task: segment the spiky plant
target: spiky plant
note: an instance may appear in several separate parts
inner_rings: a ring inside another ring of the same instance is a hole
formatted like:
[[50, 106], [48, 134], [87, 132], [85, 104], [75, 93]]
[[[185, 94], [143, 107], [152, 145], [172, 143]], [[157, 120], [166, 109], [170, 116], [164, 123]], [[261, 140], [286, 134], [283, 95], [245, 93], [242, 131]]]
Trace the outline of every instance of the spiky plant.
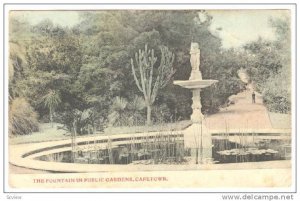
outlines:
[[49, 109], [49, 113], [51, 125], [53, 128], [53, 118], [55, 111], [61, 102], [60, 93], [54, 90], [49, 90], [49, 91], [42, 99], [43, 102], [45, 107], [47, 107]]
[[[114, 98], [112, 105], [110, 109], [111, 111], [109, 115], [108, 116], [109, 123], [111, 126], [115, 124], [117, 124], [119, 125], [123, 123], [119, 122], [120, 121], [122, 114], [126, 107], [128, 103], [128, 101], [124, 98], [118, 96]], [[117, 121], [118, 119], [119, 121]]]
[[[143, 94], [147, 109], [147, 125], [151, 125], [151, 109], [159, 90], [163, 88], [167, 85], [174, 74], [175, 70], [173, 69], [174, 55], [167, 47], [163, 46], [160, 47], [161, 53], [161, 57], [160, 64], [156, 66], [157, 59], [154, 55], [154, 50], [149, 50], [146, 43], [144, 50], [139, 50], [135, 55], [135, 60], [131, 58], [132, 73], [137, 87]], [[154, 73], [155, 70], [158, 73]]]

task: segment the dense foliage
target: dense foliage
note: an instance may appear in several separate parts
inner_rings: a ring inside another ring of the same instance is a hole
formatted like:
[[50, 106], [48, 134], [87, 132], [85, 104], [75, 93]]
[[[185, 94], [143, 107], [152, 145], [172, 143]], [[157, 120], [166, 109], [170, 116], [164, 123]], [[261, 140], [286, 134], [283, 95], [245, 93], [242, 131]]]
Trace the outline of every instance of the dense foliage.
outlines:
[[283, 20], [279, 19], [274, 20], [270, 19], [270, 24], [275, 31], [277, 37], [275, 41], [271, 41], [259, 39], [246, 45], [244, 48], [248, 53], [247, 62], [247, 71], [257, 90], [262, 93], [264, 103], [270, 111], [282, 113], [291, 113], [291, 61], [290, 57], [291, 53], [291, 43], [289, 22], [288, 18]]
[[[47, 20], [33, 26], [19, 19], [11, 18], [10, 23], [10, 80], [9, 87], [11, 100], [25, 98], [39, 115], [40, 120], [60, 122], [70, 131], [75, 126], [78, 134], [83, 134], [103, 129], [108, 126], [144, 125], [147, 117], [147, 109], [143, 93], [139, 91], [132, 73], [131, 58], [135, 58], [135, 53], [146, 46], [159, 54], [161, 46], [167, 47], [174, 55], [173, 68], [176, 72], [173, 78], [158, 91], [152, 103], [152, 114], [151, 119], [154, 123], [163, 121], [167, 122], [188, 119], [191, 113], [191, 95], [189, 91], [172, 84], [172, 79], [181, 80], [187, 80], [191, 70], [189, 58], [190, 42], [199, 42], [201, 50], [201, 69], [204, 79], [215, 79], [220, 81], [202, 92], [203, 113], [215, 113], [221, 105], [225, 104], [229, 96], [243, 90], [244, 85], [240, 80], [237, 73], [240, 68], [246, 68], [246, 59], [234, 50], [225, 50], [221, 48], [221, 40], [218, 36], [212, 35], [209, 28], [213, 18], [204, 12], [207, 18], [204, 22], [200, 20], [196, 11], [126, 11], [106, 11], [80, 12], [81, 21], [75, 26], [70, 28], [58, 26]], [[258, 72], [253, 78], [258, 80], [272, 77]], [[280, 74], [280, 65], [272, 65], [276, 71]], [[279, 58], [274, 55], [270, 55], [276, 64]], [[160, 71], [153, 71], [153, 77], [157, 77]], [[254, 52], [252, 43], [246, 48]], [[161, 56], [156, 53], [157, 60], [161, 61]], [[250, 73], [256, 70], [248, 68]], [[260, 49], [260, 55], [264, 54]], [[266, 76], [261, 78], [256, 76]]]
[[39, 130], [39, 127], [37, 119], [37, 114], [30, 105], [24, 98], [17, 98], [12, 101], [11, 102], [9, 109], [9, 131], [10, 135], [26, 135]]

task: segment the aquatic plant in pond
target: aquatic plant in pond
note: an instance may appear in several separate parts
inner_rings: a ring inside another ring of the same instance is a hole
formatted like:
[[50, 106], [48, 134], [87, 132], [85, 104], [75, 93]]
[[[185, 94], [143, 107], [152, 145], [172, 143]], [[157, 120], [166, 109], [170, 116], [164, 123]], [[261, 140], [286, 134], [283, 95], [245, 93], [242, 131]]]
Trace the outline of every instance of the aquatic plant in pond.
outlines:
[[[191, 149], [184, 149], [184, 143], [182, 134], [160, 132], [156, 135], [132, 136], [129, 138], [119, 138], [111, 140], [109, 138], [106, 142], [100, 141], [79, 143], [77, 147], [78, 149], [75, 155], [74, 161], [71, 160], [72, 152], [68, 151], [52, 154], [42, 156], [38, 158], [40, 160], [72, 163], [97, 164], [141, 164], [145, 165], [156, 164], [188, 164], [191, 159]], [[215, 163], [230, 163], [253, 162], [276, 160], [286, 160], [290, 159], [290, 141], [286, 139], [267, 139], [271, 136], [260, 136], [259, 138], [254, 135], [247, 135], [243, 134], [232, 136], [220, 134], [218, 139], [213, 138], [213, 148], [212, 152]], [[232, 138], [241, 138], [242, 143], [233, 141]], [[220, 136], [225, 137], [220, 140]]]

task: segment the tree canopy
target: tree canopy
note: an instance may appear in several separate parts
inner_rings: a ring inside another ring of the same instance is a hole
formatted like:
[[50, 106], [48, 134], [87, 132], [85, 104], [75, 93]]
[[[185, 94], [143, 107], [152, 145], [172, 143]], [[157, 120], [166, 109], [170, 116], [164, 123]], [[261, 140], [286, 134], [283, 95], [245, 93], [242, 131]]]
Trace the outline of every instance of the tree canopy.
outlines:
[[[174, 55], [173, 68], [176, 72], [173, 79], [180, 80], [187, 80], [191, 71], [189, 49], [191, 42], [196, 42], [200, 44], [201, 54], [201, 70], [204, 79], [217, 79], [218, 83], [202, 92], [202, 109], [205, 114], [217, 112], [220, 106], [226, 103], [229, 96], [237, 93], [244, 89], [245, 84], [240, 81], [237, 73], [240, 68], [247, 68], [252, 79], [257, 81], [257, 86], [265, 85], [258, 80], [268, 80], [285, 72], [282, 67], [282, 63], [286, 63], [287, 57], [277, 57], [284, 48], [285, 23], [273, 21], [273, 25], [281, 38], [277, 43], [271, 44], [267, 41], [259, 40], [245, 46], [245, 50], [257, 55], [254, 60], [247, 54], [241, 57], [242, 53], [234, 50], [226, 50], [221, 48], [221, 39], [211, 33], [209, 28], [213, 19], [204, 11], [185, 11], [181, 10], [153, 11], [123, 10], [119, 11], [80, 11], [80, 21], [75, 27], [63, 27], [53, 24], [50, 19], [33, 26], [19, 19], [11, 17], [10, 22], [10, 52], [10, 63], [11, 75], [9, 85], [11, 99], [25, 98], [39, 115], [40, 120], [45, 121], [51, 117], [56, 121], [64, 124], [67, 129], [71, 130], [74, 120], [84, 115], [84, 121], [78, 121], [76, 130], [78, 134], [88, 133], [90, 128], [103, 130], [109, 124], [120, 125], [145, 124], [146, 120], [146, 107], [141, 98], [143, 94], [139, 91], [132, 73], [130, 58], [135, 58], [135, 53], [146, 46], [159, 54], [161, 46], [167, 47]], [[189, 91], [174, 85], [171, 79], [156, 95], [153, 100], [152, 119], [154, 123], [162, 121], [174, 121], [188, 119], [191, 113], [191, 95]], [[56, 115], [53, 116], [43, 101], [51, 92], [55, 92], [59, 101], [55, 106]], [[207, 16], [204, 22], [199, 19], [198, 12], [202, 13]], [[161, 55], [156, 54], [157, 60], [162, 60]], [[269, 52], [269, 46], [277, 50]], [[153, 72], [154, 78], [158, 72]], [[275, 81], [269, 80], [270, 84]]]
[[247, 44], [244, 48], [248, 53], [248, 57], [246, 59], [248, 64], [246, 69], [257, 90], [262, 93], [264, 102], [268, 109], [273, 112], [286, 113], [290, 113], [291, 109], [291, 35], [290, 28], [288, 19], [283, 20], [281, 19], [269, 19], [270, 26], [275, 30], [276, 36], [276, 41], [271, 41], [260, 38], [256, 41]]

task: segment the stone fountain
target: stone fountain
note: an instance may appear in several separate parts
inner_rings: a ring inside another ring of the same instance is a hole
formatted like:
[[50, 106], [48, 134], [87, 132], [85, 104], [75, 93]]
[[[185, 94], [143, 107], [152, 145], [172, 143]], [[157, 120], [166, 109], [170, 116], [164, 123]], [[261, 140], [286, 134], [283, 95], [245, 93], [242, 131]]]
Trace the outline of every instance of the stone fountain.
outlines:
[[178, 80], [174, 81], [174, 84], [189, 89], [192, 93], [192, 110], [191, 119], [192, 123], [184, 132], [184, 144], [185, 148], [191, 149], [191, 154], [194, 159], [196, 164], [209, 163], [213, 162], [212, 155], [212, 141], [211, 134], [207, 128], [204, 123], [204, 117], [201, 111], [201, 89], [208, 87], [213, 84], [219, 81], [215, 80], [203, 80], [202, 75], [200, 69], [200, 49], [198, 43], [191, 43], [191, 47], [190, 54], [191, 54], [190, 61], [192, 69], [189, 80]]

